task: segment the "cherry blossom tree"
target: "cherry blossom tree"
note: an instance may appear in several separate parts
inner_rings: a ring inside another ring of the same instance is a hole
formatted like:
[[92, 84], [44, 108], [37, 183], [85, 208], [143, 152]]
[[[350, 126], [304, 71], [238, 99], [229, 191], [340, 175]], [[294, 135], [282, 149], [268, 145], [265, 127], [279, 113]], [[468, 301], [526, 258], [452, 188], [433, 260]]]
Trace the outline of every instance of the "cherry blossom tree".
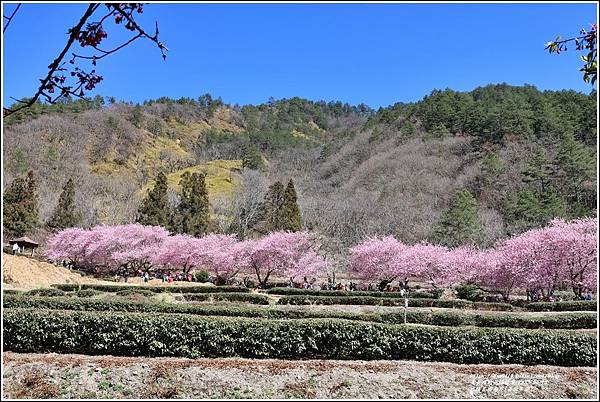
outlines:
[[147, 272], [153, 267], [153, 257], [169, 234], [164, 228], [156, 226], [145, 226], [137, 224], [130, 225], [110, 226], [99, 226], [89, 229], [67, 229], [58, 233], [50, 239], [45, 253], [46, 257], [53, 261], [60, 261], [64, 259], [69, 259], [75, 263], [77, 267], [84, 269], [101, 269], [109, 272], [122, 271], [129, 273], [134, 273], [140, 270]]
[[350, 254], [350, 272], [357, 276], [357, 278], [367, 281], [378, 281], [380, 290], [383, 290], [390, 283], [398, 278], [408, 276], [409, 271], [406, 257], [401, 259], [401, 255], [406, 252], [408, 247], [398, 240], [391, 236], [381, 238], [370, 238], [358, 245], [353, 247], [349, 250]]
[[237, 242], [235, 236], [231, 235], [219, 235], [211, 234], [201, 238], [197, 238], [187, 235], [176, 235], [167, 237], [153, 257], [153, 262], [167, 270], [180, 268], [186, 276], [191, 270], [203, 268], [214, 273], [217, 276], [224, 277], [228, 279], [236, 273], [226, 272], [216, 262], [222, 253]]
[[45, 257], [52, 261], [56, 262], [65, 260], [68, 261], [76, 266], [79, 266], [85, 258], [86, 252], [86, 244], [80, 240], [89, 232], [80, 228], [69, 228], [59, 232], [49, 239], [45, 253], [44, 252]]
[[266, 288], [270, 277], [292, 277], [313, 275], [325, 268], [326, 264], [324, 259], [315, 252], [314, 236], [307, 232], [273, 232], [261, 239], [255, 240], [246, 240], [231, 250], [229, 265], [233, 261], [240, 269], [247, 273], [255, 274], [261, 288]]
[[432, 244], [424, 242], [407, 247], [404, 253], [403, 259], [404, 261], [403, 265], [411, 267], [406, 269], [413, 276], [426, 280], [435, 288], [445, 285], [447, 281], [448, 273], [449, 268], [455, 267], [456, 261], [452, 259], [452, 255], [447, 247]]

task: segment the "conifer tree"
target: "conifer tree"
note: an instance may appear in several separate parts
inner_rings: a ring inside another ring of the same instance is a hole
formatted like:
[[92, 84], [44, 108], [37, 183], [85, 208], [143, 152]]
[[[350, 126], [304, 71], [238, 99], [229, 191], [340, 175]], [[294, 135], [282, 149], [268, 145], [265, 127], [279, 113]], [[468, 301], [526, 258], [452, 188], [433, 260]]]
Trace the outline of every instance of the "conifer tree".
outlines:
[[264, 166], [264, 163], [261, 155], [257, 148], [254, 144], [250, 143], [245, 145], [243, 150], [244, 152], [242, 162], [244, 168], [255, 169], [255, 170], [260, 169]]
[[285, 224], [285, 211], [284, 207], [285, 199], [285, 189], [283, 185], [280, 181], [277, 181], [268, 188], [263, 204], [259, 222], [255, 227], [256, 230], [265, 233], [282, 230]]
[[587, 148], [582, 143], [578, 142], [572, 134], [566, 134], [561, 141], [556, 157], [558, 185], [561, 192], [566, 199], [572, 203], [583, 205], [591, 209], [596, 205], [596, 200], [595, 191], [589, 191], [592, 184], [595, 188], [594, 177], [595, 169], [593, 157]]
[[37, 183], [31, 170], [24, 178], [16, 178], [5, 192], [3, 198], [3, 225], [7, 233], [11, 236], [20, 237], [32, 231], [38, 224], [38, 211], [37, 188]]
[[291, 178], [287, 185], [284, 196], [284, 206], [285, 220], [283, 230], [286, 230], [294, 232], [302, 230], [302, 223], [300, 211], [297, 201], [297, 196], [294, 185], [294, 184]]
[[512, 226], [513, 232], [522, 232], [533, 228], [545, 226], [552, 219], [556, 217], [562, 217], [566, 216], [563, 202], [557, 194], [553, 187], [549, 186], [542, 194], [537, 194], [529, 188], [523, 188], [508, 198], [505, 207], [505, 213], [507, 220]]
[[154, 186], [147, 194], [138, 210], [138, 214], [136, 222], [145, 225], [159, 226], [166, 227], [169, 223], [169, 216], [170, 214], [168, 202], [167, 191], [168, 187], [166, 175], [161, 171], [157, 176]]
[[48, 228], [55, 230], [60, 230], [75, 226], [78, 220], [78, 217], [75, 211], [74, 198], [74, 182], [72, 178], [69, 178], [65, 184], [59, 197], [58, 204], [56, 207], [47, 223]]
[[481, 228], [478, 214], [479, 210], [478, 202], [468, 190], [459, 190], [456, 194], [448, 210], [443, 213], [434, 229], [433, 237], [435, 242], [451, 247], [455, 247], [476, 240], [481, 231]]
[[547, 189], [550, 183], [550, 179], [553, 173], [553, 167], [547, 158], [543, 148], [539, 148], [534, 154], [532, 158], [529, 162], [525, 170], [522, 172], [524, 176], [523, 181], [529, 184], [535, 193], [539, 195], [543, 194]]
[[210, 217], [208, 193], [206, 188], [205, 175], [201, 173], [193, 173], [185, 172], [182, 176], [180, 183], [181, 190], [180, 197], [180, 202], [174, 211], [173, 222], [173, 231], [177, 233], [188, 234], [196, 237], [200, 237], [207, 233], [209, 228]]

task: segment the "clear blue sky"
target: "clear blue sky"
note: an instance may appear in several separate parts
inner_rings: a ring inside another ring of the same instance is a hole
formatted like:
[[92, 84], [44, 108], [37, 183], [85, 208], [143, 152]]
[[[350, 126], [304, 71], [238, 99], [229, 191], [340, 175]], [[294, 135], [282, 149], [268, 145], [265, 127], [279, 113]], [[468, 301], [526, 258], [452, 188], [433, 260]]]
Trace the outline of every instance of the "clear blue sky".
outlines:
[[[151, 42], [141, 40], [100, 62], [96, 68], [105, 79], [93, 93], [135, 102], [162, 96], [194, 98], [206, 92], [222, 97], [225, 102], [244, 104], [265, 102], [269, 97], [280, 98], [298, 96], [315, 100], [339, 100], [355, 104], [363, 102], [373, 107], [418, 100], [435, 88], [466, 90], [491, 83], [532, 84], [541, 89], [573, 89], [589, 93], [592, 88], [581, 80], [579, 55], [573, 48], [561, 55], [550, 55], [544, 49], [544, 43], [558, 36], [569, 37], [596, 21], [596, 5], [591, 4], [169, 4], [148, 4], [139, 20], [151, 28], [158, 19], [163, 42], [171, 49], [165, 62]], [[10, 104], [9, 96], [20, 98], [33, 94], [48, 65], [61, 50], [67, 39], [66, 30], [77, 22], [86, 4], [24, 4], [4, 36], [4, 105]], [[124, 29], [111, 23], [106, 27], [110, 39], [123, 38]], [[16, 5], [3, 3], [6, 16]]]

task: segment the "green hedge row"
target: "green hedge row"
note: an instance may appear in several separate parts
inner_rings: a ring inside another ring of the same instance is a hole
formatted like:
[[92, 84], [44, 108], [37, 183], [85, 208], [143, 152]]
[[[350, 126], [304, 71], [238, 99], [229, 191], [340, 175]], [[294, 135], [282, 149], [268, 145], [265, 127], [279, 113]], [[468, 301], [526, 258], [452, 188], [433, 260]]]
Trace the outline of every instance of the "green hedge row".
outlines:
[[[347, 291], [325, 290], [297, 289], [295, 288], [272, 288], [266, 292], [270, 294], [281, 295], [302, 295], [325, 296], [341, 297], [348, 296], [363, 296], [372, 297], [395, 298], [405, 298], [398, 292], [389, 292], [367, 291]], [[439, 295], [430, 292], [412, 291], [408, 294], [410, 298], [428, 298], [435, 299], [439, 298]]]
[[[299, 305], [364, 305], [387, 306], [404, 306], [404, 299], [392, 298], [386, 298], [363, 296], [346, 296], [336, 297], [328, 296], [312, 296], [296, 295], [294, 296], [283, 296], [278, 300], [278, 304]], [[414, 299], [409, 299], [409, 307], [416, 307], [458, 308], [466, 308], [482, 310], [508, 311], [513, 310], [513, 305], [502, 303], [472, 302], [464, 300], [420, 299], [416, 298]]]
[[[367, 314], [333, 311], [285, 310], [235, 306], [221, 306], [143, 302], [133, 302], [124, 300], [79, 299], [75, 298], [5, 296], [3, 308], [19, 308], [65, 310], [176, 313], [181, 313], [208, 316], [254, 317], [275, 319], [334, 318], [397, 324], [403, 323], [404, 316], [402, 312], [390, 313], [371, 313]], [[574, 313], [546, 314], [536, 317], [518, 313], [507, 313], [487, 314], [452, 311], [431, 312], [425, 311], [407, 311], [407, 321], [411, 323], [444, 326], [506, 327], [536, 329], [588, 329], [597, 327], [597, 315], [593, 313]]]
[[533, 311], [597, 311], [598, 309], [596, 300], [591, 301], [573, 301], [551, 302], [538, 302], [530, 303], [523, 306], [528, 310]]
[[537, 331], [516, 329], [464, 328], [395, 325], [331, 319], [279, 320], [189, 316], [178, 314], [150, 314], [103, 312], [51, 311], [24, 309], [6, 309], [3, 314], [4, 332], [3, 340], [4, 350], [17, 352], [60, 353], [79, 353], [93, 355], [204, 357], [286, 358], [291, 359], [315, 358], [364, 360], [379, 359], [403, 359], [478, 364], [539, 364], [569, 366], [594, 366], [596, 362], [596, 338], [590, 334], [572, 331], [554, 330]]
[[186, 301], [207, 301], [218, 302], [222, 301], [231, 302], [241, 302], [255, 304], [265, 305], [269, 304], [269, 299], [265, 294], [247, 293], [186, 293], [182, 295]]
[[65, 291], [76, 291], [86, 289], [91, 289], [106, 292], [117, 292], [125, 290], [129, 290], [133, 291], [138, 290], [145, 291], [151, 291], [157, 293], [165, 292], [176, 293], [218, 293], [222, 292], [231, 293], [235, 292], [244, 293], [250, 292], [250, 289], [238, 286], [179, 286], [175, 285], [171, 286], [153, 286], [131, 285], [113, 285], [91, 284], [57, 284], [52, 287]]
[[26, 295], [33, 296], [44, 296], [53, 297], [64, 296], [65, 292], [61, 290], [57, 289], [49, 288], [38, 288], [40, 289], [35, 289], [25, 292]]
[[8, 295], [19, 295], [24, 293], [24, 291], [12, 289], [5, 289], [4, 291], [3, 289], [3, 294]]

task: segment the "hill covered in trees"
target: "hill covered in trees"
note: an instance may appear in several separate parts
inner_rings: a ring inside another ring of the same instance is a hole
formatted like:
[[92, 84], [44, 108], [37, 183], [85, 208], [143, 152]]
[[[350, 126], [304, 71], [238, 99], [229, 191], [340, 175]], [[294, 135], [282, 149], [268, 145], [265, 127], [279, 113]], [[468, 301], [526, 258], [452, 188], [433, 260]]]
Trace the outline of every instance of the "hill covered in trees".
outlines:
[[[67, 220], [81, 226], [129, 223], [137, 219], [142, 199], [153, 186], [160, 171], [167, 176], [167, 203], [173, 210], [181, 203], [179, 181], [188, 172], [204, 174], [210, 205], [210, 222], [207, 231], [248, 235], [265, 233], [278, 217], [273, 199], [293, 177], [294, 193], [279, 207], [288, 210], [298, 204], [302, 221], [294, 220], [293, 227], [300, 225], [324, 235], [333, 253], [373, 235], [391, 234], [408, 243], [426, 239], [453, 246], [468, 242], [486, 245], [507, 235], [544, 225], [554, 216], [569, 218], [596, 215], [596, 96], [569, 91], [539, 91], [533, 86], [516, 87], [503, 84], [478, 88], [470, 92], [435, 91], [416, 103], [400, 103], [375, 111], [364, 105], [353, 106], [339, 102], [315, 102], [298, 98], [272, 100], [260, 105], [230, 105], [204, 94], [198, 98], [159, 99], [133, 104], [97, 97], [91, 102], [67, 101], [57, 105], [36, 104], [24, 114], [15, 114], [5, 121], [4, 158], [5, 220], [7, 200], [18, 200], [35, 181], [35, 206], [28, 202], [26, 216], [36, 216], [24, 232], [50, 230], [62, 216], [57, 205], [70, 205], [60, 191], [67, 185], [74, 211]], [[33, 170], [33, 178], [16, 182], [22, 189], [10, 187], [13, 181]], [[273, 215], [264, 216], [269, 203]]]

